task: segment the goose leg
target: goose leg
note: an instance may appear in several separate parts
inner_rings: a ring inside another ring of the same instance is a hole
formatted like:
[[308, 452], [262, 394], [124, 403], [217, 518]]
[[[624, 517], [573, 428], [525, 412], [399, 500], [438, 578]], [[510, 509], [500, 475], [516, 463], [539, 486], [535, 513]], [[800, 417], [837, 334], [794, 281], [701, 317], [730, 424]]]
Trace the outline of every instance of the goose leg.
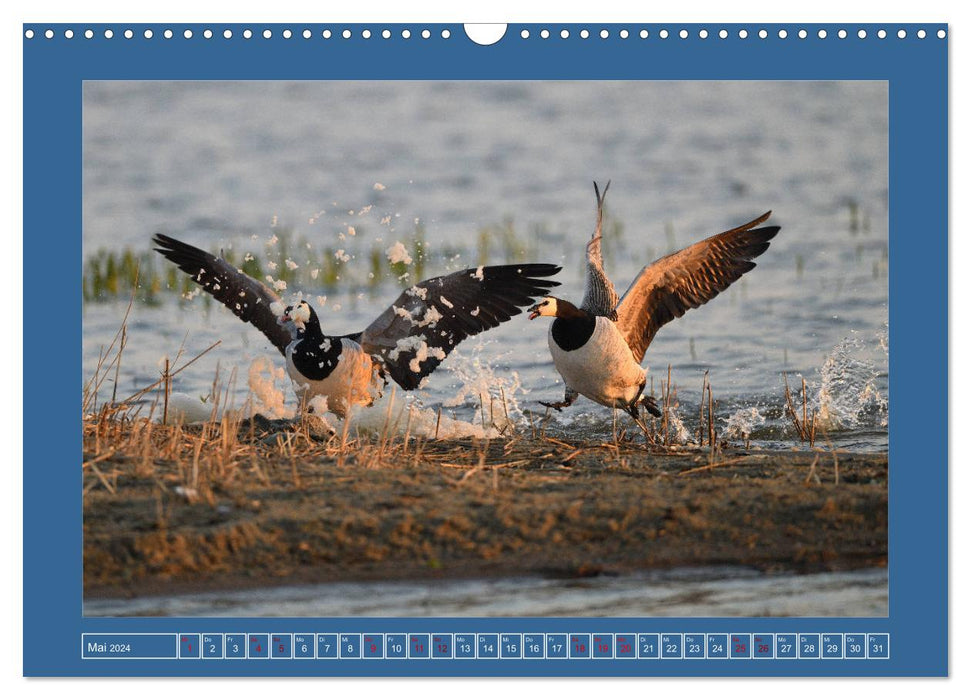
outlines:
[[540, 404], [549, 408], [552, 408], [559, 412], [563, 408], [571, 406], [579, 396], [578, 392], [577, 392], [568, 386], [565, 389], [565, 396], [563, 401], [559, 402], [549, 402], [539, 401]]
[[635, 399], [625, 408], [626, 412], [630, 414], [635, 420], [639, 418], [638, 406], [644, 406], [651, 415], [655, 417], [661, 417], [662, 413], [658, 407], [655, 398], [651, 396], [642, 396], [646, 382], [640, 386], [640, 387]]
[[641, 394], [646, 384], [646, 380], [642, 382], [634, 396], [634, 399], [627, 405], [622, 408], [636, 421], [639, 419], [639, 412], [638, 408], [640, 401]]

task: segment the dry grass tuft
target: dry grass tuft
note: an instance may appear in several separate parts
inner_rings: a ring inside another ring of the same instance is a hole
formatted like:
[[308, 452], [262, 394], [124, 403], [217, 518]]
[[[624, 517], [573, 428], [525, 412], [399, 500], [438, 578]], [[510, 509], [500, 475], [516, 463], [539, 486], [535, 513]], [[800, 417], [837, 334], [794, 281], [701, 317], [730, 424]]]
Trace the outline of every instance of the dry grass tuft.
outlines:
[[785, 413], [792, 421], [801, 442], [808, 442], [809, 446], [813, 447], [815, 443], [818, 411], [814, 408], [810, 415], [808, 408], [808, 395], [806, 381], [802, 377], [802, 410], [800, 416], [789, 387], [787, 375], [783, 373], [785, 388]]

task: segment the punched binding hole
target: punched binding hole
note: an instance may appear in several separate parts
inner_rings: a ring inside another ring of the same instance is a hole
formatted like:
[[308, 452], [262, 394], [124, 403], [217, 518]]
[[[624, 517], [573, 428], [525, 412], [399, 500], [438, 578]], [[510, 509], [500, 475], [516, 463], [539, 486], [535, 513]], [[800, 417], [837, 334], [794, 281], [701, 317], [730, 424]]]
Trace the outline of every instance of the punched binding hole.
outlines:
[[[487, 46], [495, 44], [503, 38], [507, 29], [507, 24], [469, 24], [463, 25], [466, 35], [475, 43], [481, 46]], [[544, 39], [548, 38], [549, 34], [548, 30], [543, 30], [541, 35]]]

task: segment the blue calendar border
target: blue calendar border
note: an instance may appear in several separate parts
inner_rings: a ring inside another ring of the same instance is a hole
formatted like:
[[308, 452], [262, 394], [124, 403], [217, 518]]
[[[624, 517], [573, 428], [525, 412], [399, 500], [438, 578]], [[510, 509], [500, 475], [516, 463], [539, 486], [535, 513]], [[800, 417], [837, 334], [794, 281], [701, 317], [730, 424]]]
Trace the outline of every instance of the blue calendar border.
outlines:
[[[24, 422], [24, 674], [29, 676], [184, 675], [584, 676], [617, 675], [770, 676], [793, 675], [872, 676], [947, 674], [948, 614], [947, 292], [948, 210], [948, 39], [937, 38], [941, 24], [708, 24], [510, 25], [504, 39], [489, 48], [468, 41], [461, 25], [297, 24], [208, 25], [216, 36], [203, 38], [204, 25], [166, 24], [99, 25], [25, 24], [24, 56], [24, 415], [45, 417]], [[82, 618], [79, 383], [82, 356], [64, 350], [81, 346], [81, 89], [83, 80], [248, 80], [404, 79], [421, 80], [516, 79], [561, 80], [887, 80], [890, 86], [890, 503], [889, 542], [890, 614], [888, 618], [714, 619], [337, 619], [291, 620]], [[175, 632], [212, 630], [438, 632], [691, 632], [888, 632], [894, 649], [889, 661], [653, 661], [450, 661], [328, 661], [294, 662], [82, 661], [78, 646], [82, 632]], [[58, 298], [60, 343], [36, 342], [50, 334], [50, 320], [30, 311], [41, 289], [45, 299]], [[58, 255], [50, 255], [50, 236], [58, 236]], [[395, 31], [390, 40], [379, 38], [385, 27]], [[45, 443], [43, 458], [29, 449]], [[306, 27], [314, 33], [310, 40], [299, 35]], [[51, 433], [76, 439], [51, 441]], [[43, 260], [42, 285], [36, 276]], [[288, 27], [295, 37], [281, 38]]]

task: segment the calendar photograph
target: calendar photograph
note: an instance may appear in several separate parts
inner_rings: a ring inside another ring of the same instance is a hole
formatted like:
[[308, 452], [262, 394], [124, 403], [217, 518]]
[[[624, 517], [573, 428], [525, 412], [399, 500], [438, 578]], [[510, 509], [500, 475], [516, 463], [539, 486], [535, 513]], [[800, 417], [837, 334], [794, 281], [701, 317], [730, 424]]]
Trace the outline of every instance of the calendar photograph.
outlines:
[[484, 618], [887, 617], [888, 611], [890, 84], [876, 80], [319, 80], [295, 81], [84, 80], [81, 92], [81, 359], [83, 616], [88, 617]]

